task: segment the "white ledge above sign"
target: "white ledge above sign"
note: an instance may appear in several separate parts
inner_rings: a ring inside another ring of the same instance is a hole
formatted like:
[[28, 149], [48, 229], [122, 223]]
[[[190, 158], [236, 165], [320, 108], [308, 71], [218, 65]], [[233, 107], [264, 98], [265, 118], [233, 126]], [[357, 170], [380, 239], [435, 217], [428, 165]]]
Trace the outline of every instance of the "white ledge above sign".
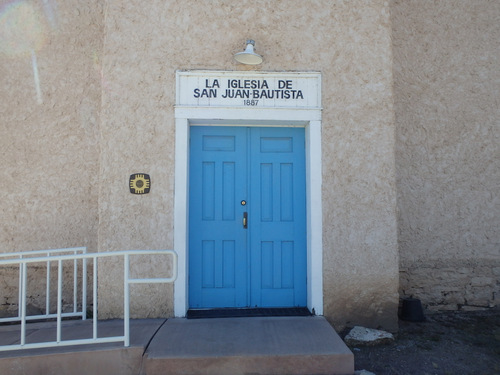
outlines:
[[300, 72], [288, 73], [264, 72], [207, 71], [178, 71], [177, 76], [177, 93], [176, 106], [213, 107], [287, 108], [314, 109], [320, 109], [321, 87], [321, 73]]

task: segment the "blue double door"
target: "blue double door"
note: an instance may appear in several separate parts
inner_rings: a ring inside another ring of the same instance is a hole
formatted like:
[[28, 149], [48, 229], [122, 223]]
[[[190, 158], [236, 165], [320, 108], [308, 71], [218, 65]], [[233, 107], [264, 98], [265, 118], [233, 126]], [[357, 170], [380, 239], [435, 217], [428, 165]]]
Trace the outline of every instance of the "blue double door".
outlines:
[[265, 127], [228, 127], [192, 126], [190, 136], [189, 242], [189, 308], [262, 307], [283, 307], [306, 306], [306, 212], [305, 189], [305, 141], [303, 128]]

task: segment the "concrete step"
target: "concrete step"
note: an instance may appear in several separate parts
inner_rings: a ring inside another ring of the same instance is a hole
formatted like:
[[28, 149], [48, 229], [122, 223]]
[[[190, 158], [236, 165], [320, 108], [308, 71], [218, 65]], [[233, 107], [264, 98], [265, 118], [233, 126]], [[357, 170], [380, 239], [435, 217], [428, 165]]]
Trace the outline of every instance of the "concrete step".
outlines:
[[168, 320], [154, 336], [143, 358], [142, 375], [197, 374], [210, 375], [267, 374], [272, 375], [350, 374], [354, 374], [354, 356], [324, 317], [310, 317], [267, 317], [202, 319], [192, 320], [180, 318]]
[[[20, 350], [0, 352], [0, 374], [18, 375], [39, 374], [106, 375], [113, 374], [128, 375], [185, 374], [196, 375], [281, 374], [354, 374], [354, 356], [324, 318], [311, 316], [307, 317], [264, 317], [197, 319], [190, 320], [182, 318], [131, 320], [131, 346], [126, 348], [120, 343], [98, 344]], [[53, 341], [56, 336], [55, 322], [29, 323], [27, 327], [27, 342]], [[92, 321], [64, 321], [62, 333], [63, 340], [92, 337]], [[123, 335], [123, 320], [118, 320], [99, 321], [98, 327], [99, 337]], [[0, 325], [0, 345], [10, 345], [19, 342], [20, 325]]]

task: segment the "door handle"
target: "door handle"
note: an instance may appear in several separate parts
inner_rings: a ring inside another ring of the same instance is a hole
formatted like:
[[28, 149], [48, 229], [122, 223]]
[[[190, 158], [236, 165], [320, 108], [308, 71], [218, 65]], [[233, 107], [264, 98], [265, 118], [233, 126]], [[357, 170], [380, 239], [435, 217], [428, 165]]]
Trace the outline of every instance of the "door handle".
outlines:
[[247, 229], [248, 225], [248, 216], [247, 212], [244, 212], [243, 215], [243, 228], [246, 229]]

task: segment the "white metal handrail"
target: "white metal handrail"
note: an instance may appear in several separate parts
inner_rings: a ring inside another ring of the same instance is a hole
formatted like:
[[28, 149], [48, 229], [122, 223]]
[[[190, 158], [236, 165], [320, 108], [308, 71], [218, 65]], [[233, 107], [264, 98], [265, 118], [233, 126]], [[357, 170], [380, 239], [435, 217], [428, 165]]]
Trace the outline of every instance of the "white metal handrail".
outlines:
[[[46, 262], [46, 273], [45, 314], [31, 315], [24, 314], [27, 320], [34, 320], [54, 318], [58, 315], [54, 313], [50, 313], [50, 309], [51, 285], [50, 281], [51, 273], [51, 262], [54, 255], [86, 254], [87, 250], [86, 247], [40, 250], [20, 252], [0, 253], [0, 266], [4, 264], [11, 264], [3, 261], [9, 259], [30, 259], [43, 257], [43, 262]], [[82, 262], [82, 297], [81, 310], [78, 310], [77, 296], [78, 292], [78, 263], [76, 258], [73, 262], [73, 311], [62, 313], [62, 317], [80, 317], [84, 320], [86, 319], [87, 285], [87, 277], [86, 262]], [[21, 302], [22, 298], [23, 283], [27, 283], [24, 277], [24, 269], [19, 262], [13, 262], [19, 266], [18, 303], [17, 316], [0, 318], [0, 323], [21, 321], [23, 311]]]
[[[0, 266], [5, 265], [13, 265], [18, 264], [23, 270], [23, 280], [21, 284], [22, 290], [20, 303], [22, 304], [21, 311], [21, 323], [20, 344], [0, 346], [0, 351], [34, 348], [88, 344], [118, 342], [124, 342], [124, 346], [128, 347], [130, 344], [130, 284], [157, 283], [171, 283], [175, 281], [177, 277], [177, 254], [172, 250], [130, 250], [128, 251], [122, 251], [64, 255], [56, 255], [42, 257], [11, 259], [0, 260]], [[26, 281], [27, 265], [31, 263], [35, 263], [47, 261], [49, 257], [51, 261], [56, 261], [58, 265], [57, 311], [56, 315], [57, 325], [56, 341], [37, 343], [26, 343]], [[73, 261], [83, 259], [83, 264], [86, 264], [86, 260], [92, 259], [94, 268], [93, 275], [93, 329], [92, 338], [74, 340], [62, 340], [61, 336], [62, 326], [62, 265], [64, 261]], [[106, 337], [98, 337], [97, 326], [97, 317], [98, 313], [97, 308], [97, 259], [107, 257], [120, 257], [123, 256], [124, 260], [124, 332], [123, 336]], [[156, 278], [130, 278], [130, 256], [136, 256], [138, 255], [167, 255], [172, 257], [172, 269], [170, 277]]]

